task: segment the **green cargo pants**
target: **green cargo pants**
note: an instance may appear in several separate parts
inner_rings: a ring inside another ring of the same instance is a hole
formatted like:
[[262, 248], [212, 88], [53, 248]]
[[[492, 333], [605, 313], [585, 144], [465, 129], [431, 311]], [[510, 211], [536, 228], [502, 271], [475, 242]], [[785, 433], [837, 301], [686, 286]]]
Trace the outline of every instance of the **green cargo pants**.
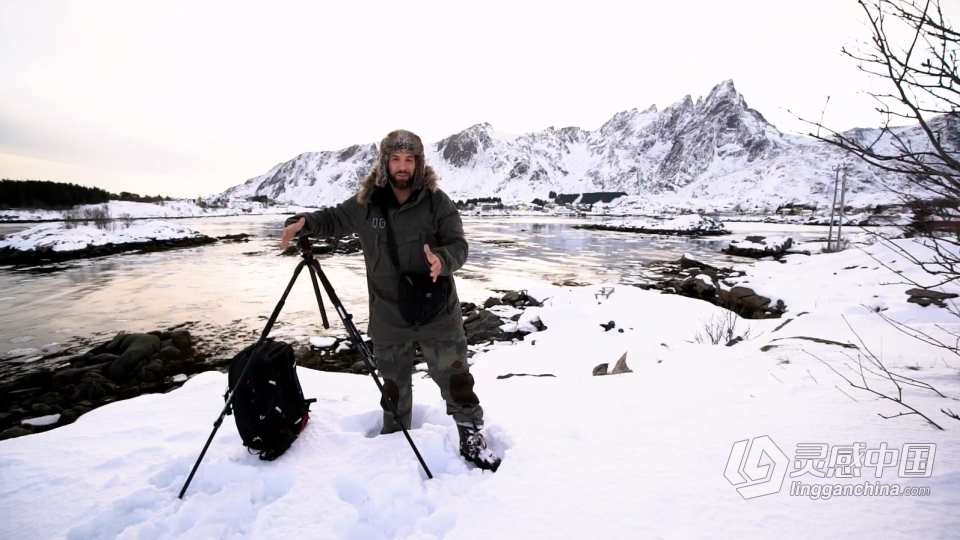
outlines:
[[473, 389], [474, 381], [467, 363], [467, 344], [464, 340], [426, 340], [382, 347], [374, 345], [377, 366], [383, 381], [384, 390], [381, 405], [384, 409], [384, 421], [381, 433], [390, 433], [401, 430], [389, 409], [386, 396], [393, 400], [405, 427], [410, 428], [412, 405], [412, 372], [416, 362], [415, 347], [419, 343], [430, 376], [439, 387], [442, 396], [446, 403], [447, 412], [459, 424], [483, 427], [483, 410]]

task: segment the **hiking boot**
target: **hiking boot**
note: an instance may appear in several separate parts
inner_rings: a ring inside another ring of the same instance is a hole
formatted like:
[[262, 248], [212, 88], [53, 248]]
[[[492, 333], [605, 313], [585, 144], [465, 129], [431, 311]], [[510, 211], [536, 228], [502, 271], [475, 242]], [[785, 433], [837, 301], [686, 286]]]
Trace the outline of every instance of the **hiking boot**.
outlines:
[[[401, 431], [401, 424], [396, 421], [392, 413], [385, 411], [383, 415], [383, 424], [380, 433], [382, 435], [393, 433]], [[410, 431], [411, 421], [411, 413], [407, 412], [406, 414], [402, 414], [401, 417], [403, 423], [403, 427]]]
[[474, 426], [468, 426], [457, 424], [460, 441], [460, 453], [466, 460], [481, 469], [495, 472], [500, 465], [501, 459], [494, 454], [487, 446], [482, 432]]

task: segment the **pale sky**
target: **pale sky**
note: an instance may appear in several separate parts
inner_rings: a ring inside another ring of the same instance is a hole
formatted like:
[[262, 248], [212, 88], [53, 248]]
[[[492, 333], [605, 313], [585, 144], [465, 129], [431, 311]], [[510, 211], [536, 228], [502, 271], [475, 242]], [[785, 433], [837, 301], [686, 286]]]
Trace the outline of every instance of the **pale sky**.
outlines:
[[655, 104], [661, 109], [689, 94], [695, 99], [725, 79], [732, 79], [749, 104], [785, 133], [810, 131], [792, 113], [816, 120], [829, 94], [825, 123], [842, 129], [880, 125], [872, 101], [861, 93], [873, 83], [839, 52], [870, 37], [863, 14], [855, 0], [756, 0], [521, 2], [378, 1], [346, 2], [81, 1], [5, 0], [0, 6], [0, 177], [68, 181], [118, 191], [185, 196], [211, 194], [242, 182], [302, 152], [339, 149], [354, 144], [378, 141], [389, 130], [402, 127], [416, 132], [432, 143], [476, 123], [490, 122], [497, 131], [516, 134], [571, 125], [594, 130], [618, 111]]

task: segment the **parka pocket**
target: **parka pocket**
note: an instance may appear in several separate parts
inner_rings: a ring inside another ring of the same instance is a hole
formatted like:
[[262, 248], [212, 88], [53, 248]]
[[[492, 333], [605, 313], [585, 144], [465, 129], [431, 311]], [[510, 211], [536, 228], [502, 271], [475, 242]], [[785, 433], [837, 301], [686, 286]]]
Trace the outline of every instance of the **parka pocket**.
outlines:
[[429, 269], [423, 249], [425, 243], [425, 235], [419, 231], [406, 231], [396, 235], [399, 262], [401, 266], [400, 272], [426, 273]]

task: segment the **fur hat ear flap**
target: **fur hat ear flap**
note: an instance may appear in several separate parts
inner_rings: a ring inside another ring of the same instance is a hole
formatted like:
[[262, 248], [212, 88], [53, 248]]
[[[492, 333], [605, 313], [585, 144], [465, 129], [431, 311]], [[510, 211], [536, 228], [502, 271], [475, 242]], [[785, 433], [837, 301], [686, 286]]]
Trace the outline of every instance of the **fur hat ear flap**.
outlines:
[[381, 154], [377, 167], [377, 172], [374, 183], [378, 187], [384, 187], [388, 182], [388, 175], [387, 160]]

